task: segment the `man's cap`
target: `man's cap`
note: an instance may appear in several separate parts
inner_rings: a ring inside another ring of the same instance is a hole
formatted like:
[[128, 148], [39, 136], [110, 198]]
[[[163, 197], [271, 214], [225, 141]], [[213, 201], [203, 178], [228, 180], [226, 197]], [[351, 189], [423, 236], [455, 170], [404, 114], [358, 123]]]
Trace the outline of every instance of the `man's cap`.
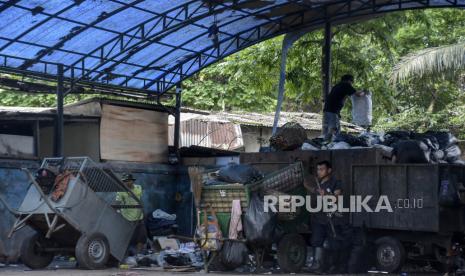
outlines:
[[122, 175], [122, 181], [130, 181], [130, 180], [134, 181], [136, 180], [133, 176], [133, 175], [129, 173], [126, 173]]

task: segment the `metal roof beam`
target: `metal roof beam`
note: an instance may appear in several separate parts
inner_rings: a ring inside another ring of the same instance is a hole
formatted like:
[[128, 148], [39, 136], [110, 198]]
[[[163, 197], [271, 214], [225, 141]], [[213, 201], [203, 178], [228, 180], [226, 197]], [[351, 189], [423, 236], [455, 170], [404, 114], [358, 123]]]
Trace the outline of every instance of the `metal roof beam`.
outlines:
[[[79, 34], [90, 28], [100, 29], [110, 33], [121, 34], [113, 30], [102, 28], [95, 25], [114, 15], [134, 5], [143, 1], [144, 0], [137, 0], [129, 4], [127, 4], [109, 13], [104, 16], [100, 16], [95, 20], [89, 24], [87, 24], [77, 21], [72, 20], [55, 15], [49, 14], [42, 11], [40, 13], [48, 16], [77, 24], [82, 26], [81, 28], [73, 30], [67, 35], [60, 40], [59, 42], [52, 46], [47, 48], [47, 50], [43, 51], [37, 53], [35, 58], [28, 61], [21, 65], [21, 69], [26, 69], [38, 62], [42, 58], [55, 50], [60, 48], [68, 41], [75, 37]], [[32, 9], [20, 6], [21, 5], [14, 5], [16, 7], [28, 10], [32, 12]]]
[[[282, 21], [288, 19], [294, 23], [303, 17], [303, 10], [295, 13], [284, 16], [271, 22], [267, 22], [256, 26], [253, 28], [242, 31], [231, 38], [225, 38], [218, 44], [221, 45], [229, 40], [230, 40], [230, 44], [223, 50], [217, 58], [218, 59], [233, 45], [240, 45], [239, 49], [243, 49], [245, 45], [252, 45], [269, 37], [269, 35], [273, 29], [279, 30], [272, 36], [282, 32], [283, 28]], [[202, 62], [202, 57], [209, 51], [218, 49], [218, 47], [212, 46], [204, 49], [194, 56], [189, 58], [187, 62], [180, 63], [167, 70], [172, 73], [165, 73], [158, 78], [153, 80], [143, 87], [145, 89], [149, 89], [153, 85], [159, 82], [163, 84], [169, 83], [173, 83], [174, 77], [178, 75], [183, 71], [183, 67], [189, 60], [193, 60], [192, 64], [199, 62], [201, 69], [207, 65], [207, 61]], [[250, 40], [250, 37], [256, 34], [258, 36], [256, 40]], [[166, 78], [168, 74], [172, 74], [173, 76], [168, 82]], [[165, 91], [171, 87], [162, 86], [162, 91]], [[189, 76], [184, 69], [184, 77]], [[250, 33], [248, 37], [241, 36], [246, 34]], [[267, 29], [265, 31], [261, 31], [262, 27]], [[271, 27], [266, 25], [271, 24]]]
[[[208, 32], [204, 32], [195, 36], [181, 44], [180, 46], [183, 46], [193, 42], [194, 41], [208, 34]], [[228, 25], [244, 19], [245, 18], [247, 18], [247, 16], [242, 16], [244, 17], [235, 18], [229, 21], [222, 24], [222, 25], [218, 26], [219, 29]], [[257, 14], [268, 11], [270, 8], [274, 8], [284, 6], [288, 4], [289, 3], [281, 3], [281, 4], [266, 8], [255, 11], [254, 14]], [[150, 62], [147, 66], [153, 66], [157, 62], [163, 57], [160, 57]], [[167, 52], [164, 54], [168, 55], [175, 51], [177, 49], [173, 49]], [[202, 55], [209, 56], [213, 54], [205, 54], [203, 53]], [[230, 35], [232, 36], [227, 36], [230, 38], [234, 38], [235, 36]], [[133, 74], [132, 77], [137, 76], [137, 74]], [[277, 20], [272, 20], [271, 23], [272, 23]], [[270, 23], [269, 19], [268, 21], [267, 19], [267, 23]], [[137, 49], [140, 50], [142, 49]]]
[[[161, 14], [155, 13], [156, 17], [148, 20], [129, 30], [128, 32], [136, 30], [144, 33], [144, 37], [139, 40], [138, 42], [131, 44], [133, 37], [127, 41], [124, 41], [124, 36], [121, 36], [106, 43], [93, 51], [98, 51], [103, 52], [108, 45], [112, 44], [111, 48], [105, 56], [109, 56], [115, 48], [119, 47], [119, 51], [117, 51], [113, 58], [128, 53], [124, 56], [122, 56], [121, 60], [126, 60], [139, 51], [147, 47], [152, 43], [158, 43], [161, 38], [169, 34], [169, 31], [173, 32], [187, 25], [191, 25], [208, 30], [209, 26], [203, 26], [194, 22], [212, 15], [213, 14], [209, 12], [196, 17], [191, 16], [195, 15], [202, 6], [198, 6], [193, 10], [188, 11], [189, 7], [188, 4], [183, 4], [182, 6], [165, 12]], [[179, 10], [177, 14], [183, 14], [182, 20], [176, 17], [168, 16], [168, 13], [171, 13], [180, 8], [184, 9], [184, 11]], [[222, 9], [213, 10], [213, 13], [223, 12], [231, 7], [224, 5]], [[150, 33], [161, 23], [163, 23], [162, 29], [153, 34]], [[108, 62], [104, 58], [100, 64], [96, 68], [102, 67], [104, 65]], [[170, 23], [174, 21], [179, 23], [176, 25], [171, 25], [166, 23], [167, 20], [171, 20]], [[171, 46], [180, 49], [191, 52], [193, 51], [186, 48], [180, 48], [177, 46]], [[220, 34], [231, 36], [233, 35], [222, 31], [219, 31]], [[149, 28], [144, 27], [153, 23], [153, 21], [157, 21], [154, 25]], [[120, 63], [118, 61], [110, 67], [115, 67]], [[77, 64], [83, 61], [79, 60], [74, 63]], [[252, 2], [254, 1], [244, 1], [241, 3]], [[190, 1], [196, 3], [199, 1]]]
[[[158, 93], [169, 89], [174, 86], [167, 83], [169, 78], [169, 83], [176, 83], [181, 80], [190, 76], [207, 66], [215, 61], [199, 62], [202, 54], [208, 51], [211, 51], [214, 46], [211, 46], [201, 51], [196, 55], [168, 69], [172, 73], [165, 73], [148, 83], [143, 89], [147, 89], [156, 84]], [[325, 12], [329, 6], [334, 6], [338, 7], [339, 14], [331, 14], [333, 20], [337, 22], [344, 22], [348, 19], [354, 17], [362, 18], [371, 14], [384, 14], [389, 12], [398, 11], [399, 9], [394, 9], [378, 10], [377, 12], [373, 12], [373, 7], [376, 6], [378, 8], [393, 6], [393, 1], [381, 3], [374, 1], [349, 0], [352, 2], [358, 2], [362, 4], [358, 6], [350, 4], [351, 8], [344, 9], [348, 1], [339, 1], [331, 5], [324, 5], [317, 7], [320, 9], [324, 9]], [[271, 33], [268, 35], [263, 35], [252, 42], [237, 48], [235, 51], [218, 57], [217, 60], [261, 41], [295, 29], [296, 28], [303, 28], [312, 26], [316, 28], [322, 26], [326, 22], [326, 18], [324, 12], [319, 12], [322, 16], [317, 18], [313, 17], [313, 19], [307, 22], [303, 22], [287, 31], [278, 31]], [[191, 64], [193, 62], [198, 62], [203, 65], [192, 72], [188, 72], [182, 68], [187, 64]], [[402, 7], [402, 10], [420, 9], [420, 7], [410, 7], [408, 8]], [[306, 11], [313, 13], [318, 12], [318, 8]], [[422, 1], [407, 1], [410, 2], [419, 3]], [[456, 4], [456, 6], [464, 7], [465, 5]], [[227, 39], [223, 39], [220, 44], [224, 43]], [[442, 5], [439, 7], [447, 7], [450, 5]], [[260, 25], [256, 29], [260, 30]], [[175, 80], [176, 76], [180, 79]], [[279, 23], [275, 24], [279, 26]]]

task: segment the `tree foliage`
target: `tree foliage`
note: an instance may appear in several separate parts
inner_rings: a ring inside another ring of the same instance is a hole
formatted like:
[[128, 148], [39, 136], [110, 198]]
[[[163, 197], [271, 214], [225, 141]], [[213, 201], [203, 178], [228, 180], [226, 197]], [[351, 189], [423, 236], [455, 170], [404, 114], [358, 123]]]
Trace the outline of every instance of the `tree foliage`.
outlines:
[[[417, 76], [405, 74], [405, 81], [393, 85], [389, 79], [397, 63], [408, 61], [412, 56], [420, 54], [424, 58], [423, 65], [429, 64], [433, 52], [424, 49], [441, 49], [446, 45], [463, 45], [465, 41], [465, 11], [458, 9], [432, 9], [430, 10], [401, 12], [393, 13], [371, 20], [348, 25], [338, 25], [333, 28], [334, 35], [332, 51], [332, 81], [334, 85], [343, 74], [352, 73], [356, 78], [355, 86], [359, 89], [368, 89], [373, 92], [375, 129], [382, 130], [393, 128], [422, 129], [432, 128], [453, 130], [457, 134], [464, 137], [464, 71], [455, 71], [451, 74]], [[277, 37], [246, 49], [206, 68], [183, 83], [183, 105], [190, 107], [209, 110], [225, 110], [267, 112], [273, 111], [276, 104], [282, 37]], [[321, 72], [323, 32], [319, 30], [307, 34], [295, 43], [289, 53], [286, 77], [284, 111], [322, 112], [322, 87]], [[0, 104], [9, 105], [53, 106], [55, 101], [54, 95], [34, 96], [0, 91]], [[343, 120], [350, 120], [350, 101], [342, 112]], [[75, 101], [75, 97], [67, 97], [66, 102]]]
[[409, 54], [401, 59], [399, 63], [395, 66], [390, 79], [395, 83], [403, 81], [412, 77], [416, 77], [433, 76], [437, 74], [455, 74], [460, 71], [465, 69], [465, 42], [455, 44], [437, 47], [428, 48]]
[[[391, 73], [402, 57], [411, 56], [426, 48], [437, 47], [465, 42], [465, 11], [457, 9], [430, 10], [401, 12], [386, 15], [372, 20], [348, 25], [340, 25], [333, 28], [334, 35], [332, 50], [332, 81], [334, 85], [343, 74], [352, 73], [356, 78], [355, 87], [361, 89], [368, 89], [373, 92], [375, 125], [378, 130], [393, 128], [424, 129], [429, 128], [450, 129], [460, 135], [465, 136], [461, 128], [465, 115], [463, 108], [463, 75], [459, 73], [451, 74], [419, 77], [415, 76], [408, 77], [404, 83], [393, 85], [390, 81]], [[239, 110], [274, 111], [277, 92], [282, 36], [249, 48], [205, 69], [186, 83], [183, 99], [185, 105], [212, 110]], [[286, 75], [284, 110], [292, 111], [321, 112], [322, 102], [322, 89], [321, 70], [323, 35], [322, 31], [315, 31], [306, 35], [295, 43], [289, 54]], [[350, 101], [342, 112], [344, 120], [350, 120]]]

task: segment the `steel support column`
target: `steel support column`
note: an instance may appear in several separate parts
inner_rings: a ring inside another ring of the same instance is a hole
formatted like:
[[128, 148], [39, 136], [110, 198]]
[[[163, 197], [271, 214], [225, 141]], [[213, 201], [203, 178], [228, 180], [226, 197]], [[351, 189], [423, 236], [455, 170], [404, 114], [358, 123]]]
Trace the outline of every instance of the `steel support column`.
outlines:
[[176, 152], [177, 154], [180, 147], [180, 129], [181, 109], [181, 104], [182, 106], [181, 98], [181, 94], [182, 90], [181, 83], [178, 83], [176, 89], [176, 104], [175, 109], [176, 107], [175, 114], [174, 137], [174, 141], [173, 144]]
[[37, 120], [32, 123], [33, 134], [34, 142], [33, 152], [34, 150], [34, 155], [35, 157], [39, 157], [40, 153], [40, 124], [39, 120]]
[[[330, 92], [331, 86], [331, 51], [332, 37], [331, 22], [327, 21], [325, 25], [324, 34], [323, 58], [322, 67], [323, 90], [323, 94], [322, 96], [323, 102], [326, 102], [327, 97]], [[323, 112], [322, 123], [322, 132], [324, 132], [324, 114]]]
[[325, 100], [330, 91], [331, 87], [331, 51], [332, 35], [331, 24], [332, 23], [328, 22], [325, 24], [324, 37], [324, 43], [323, 54], [324, 58], [323, 63], [323, 90], [324, 94], [323, 95]]
[[288, 53], [293, 44], [301, 37], [310, 31], [309, 29], [304, 29], [302, 30], [286, 34], [283, 40], [281, 58], [280, 71], [280, 75], [278, 89], [278, 98], [275, 115], [272, 132], [272, 136], [276, 133], [280, 117], [280, 114], [284, 97], [284, 93], [286, 74], [286, 66]]
[[54, 156], [59, 157], [63, 157], [64, 141], [64, 118], [63, 114], [64, 96], [64, 76], [63, 78], [64, 68], [62, 63], [57, 66], [57, 92], [56, 96], [57, 104], [57, 108], [55, 124], [55, 129], [54, 152]]

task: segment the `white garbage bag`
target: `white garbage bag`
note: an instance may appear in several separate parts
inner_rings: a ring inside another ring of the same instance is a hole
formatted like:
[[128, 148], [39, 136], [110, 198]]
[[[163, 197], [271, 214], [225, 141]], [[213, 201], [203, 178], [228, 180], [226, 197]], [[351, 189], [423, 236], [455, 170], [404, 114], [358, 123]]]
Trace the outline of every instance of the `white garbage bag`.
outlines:
[[176, 220], [176, 214], [169, 214], [160, 209], [156, 209], [156, 210], [152, 212], [152, 214], [153, 218], [160, 219], [172, 220]]
[[372, 96], [370, 92], [366, 91], [364, 96], [360, 96], [354, 95], [351, 96], [352, 104], [352, 119], [353, 123], [359, 126], [372, 126]]

